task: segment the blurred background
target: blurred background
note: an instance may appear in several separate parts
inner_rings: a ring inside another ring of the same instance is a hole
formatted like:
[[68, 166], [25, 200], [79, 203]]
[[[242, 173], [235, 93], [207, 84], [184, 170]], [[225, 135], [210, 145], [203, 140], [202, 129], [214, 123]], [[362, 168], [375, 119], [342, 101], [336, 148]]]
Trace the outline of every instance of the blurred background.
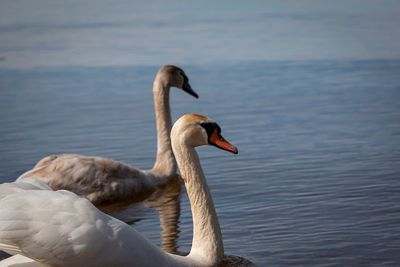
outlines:
[[[1, 0], [0, 9], [0, 182], [12, 181], [47, 154], [68, 152], [107, 157], [150, 169], [154, 160], [156, 142], [151, 88], [155, 73], [163, 64], [175, 64], [184, 69], [200, 98], [196, 100], [178, 90], [171, 89], [172, 116], [174, 120], [186, 113], [199, 113], [213, 117], [221, 126], [224, 136], [239, 148], [239, 155], [232, 155], [206, 146], [198, 149], [216, 207], [224, 238], [225, 253], [244, 257], [261, 266], [397, 266], [400, 261], [400, 2], [395, 0], [299, 1], [89, 1]], [[140, 220], [133, 226], [155, 243], [160, 243], [160, 229], [157, 212], [151, 208], [140, 212]], [[178, 244], [181, 251], [189, 251], [191, 243], [191, 216], [187, 196], [182, 194]]]
[[190, 65], [232, 63], [253, 60], [258, 61], [269, 60], [317, 60], [326, 59], [345, 60], [394, 59], [399, 58], [399, 3], [395, 0], [375, 1], [371, 0], [327, 1], [308, 0], [264, 1], [253, 1], [249, 3], [241, 1], [150, 1], [85, 1], [3, 0], [1, 2], [0, 19], [2, 67], [15, 68], [65, 66], [101, 66], [142, 65], [156, 66], [168, 63]]

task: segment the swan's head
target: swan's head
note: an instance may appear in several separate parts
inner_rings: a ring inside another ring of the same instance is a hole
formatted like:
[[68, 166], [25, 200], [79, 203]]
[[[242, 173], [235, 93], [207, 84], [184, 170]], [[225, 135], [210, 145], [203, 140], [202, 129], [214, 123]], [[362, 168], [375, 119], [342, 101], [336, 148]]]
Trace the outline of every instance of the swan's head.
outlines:
[[197, 98], [199, 97], [197, 93], [192, 89], [189, 83], [189, 80], [187, 76], [184, 71], [180, 68], [172, 65], [166, 65], [162, 67], [161, 67], [158, 72], [155, 80], [159, 82], [166, 88], [172, 87], [176, 87], [181, 89], [191, 95]]
[[212, 145], [235, 154], [238, 154], [238, 149], [225, 139], [221, 134], [221, 129], [217, 123], [211, 119], [207, 117], [201, 115], [195, 114], [186, 114], [176, 121], [172, 129], [171, 134], [171, 139], [174, 143], [174, 141], [182, 142], [193, 147], [205, 145]]

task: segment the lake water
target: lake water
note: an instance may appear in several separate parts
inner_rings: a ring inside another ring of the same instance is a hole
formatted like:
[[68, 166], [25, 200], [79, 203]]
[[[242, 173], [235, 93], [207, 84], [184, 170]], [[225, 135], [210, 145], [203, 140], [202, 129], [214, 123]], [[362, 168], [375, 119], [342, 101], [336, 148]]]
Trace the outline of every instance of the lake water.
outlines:
[[[206, 177], [214, 199], [223, 235], [226, 254], [241, 256], [261, 266], [396, 266], [400, 264], [400, 61], [298, 61], [294, 62], [248, 62], [234, 65], [182, 66], [188, 75], [192, 86], [201, 97], [197, 100], [177, 89], [171, 89], [171, 105], [174, 120], [186, 113], [198, 113], [210, 116], [218, 122], [225, 137], [239, 148], [239, 155], [233, 155], [211, 147], [202, 147], [198, 149]], [[151, 86], [158, 67], [116, 67], [92, 68], [88, 67], [20, 70], [0, 70], [0, 182], [12, 181], [43, 157], [52, 153], [69, 152], [107, 157], [133, 164], [142, 168], [150, 168], [153, 163], [156, 143]], [[156, 209], [147, 208], [139, 212], [139, 219], [133, 226], [155, 243], [160, 244], [160, 225]], [[177, 245], [179, 251], [189, 251], [191, 244], [191, 215], [187, 197], [184, 193], [180, 199], [181, 207]]]

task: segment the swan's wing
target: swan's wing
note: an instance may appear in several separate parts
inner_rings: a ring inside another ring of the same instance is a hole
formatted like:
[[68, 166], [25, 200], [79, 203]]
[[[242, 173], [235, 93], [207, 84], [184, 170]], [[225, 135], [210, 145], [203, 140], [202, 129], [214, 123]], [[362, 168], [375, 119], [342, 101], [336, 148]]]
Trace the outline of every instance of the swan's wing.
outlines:
[[98, 157], [92, 157], [73, 154], [61, 154], [48, 156], [39, 161], [33, 169], [20, 176], [17, 181], [25, 179], [29, 177], [42, 180], [49, 184], [54, 190], [64, 189], [86, 197], [96, 205], [106, 205], [121, 202], [132, 202], [141, 201], [151, 193], [154, 189], [152, 182], [153, 180], [144, 172], [127, 164], [109, 159]]
[[99, 211], [87, 199], [79, 197], [71, 192], [65, 191], [33, 190], [7, 191], [6, 189], [12, 187], [12, 183], [0, 185], [0, 249], [13, 253], [18, 253], [45, 264], [56, 266], [152, 266], [164, 266], [166, 261], [170, 260], [169, 256], [140, 236], [134, 229], [120, 221]]
[[[19, 193], [25, 193], [30, 190], [52, 190], [45, 182], [34, 179], [28, 178], [21, 181], [10, 183], [4, 183], [0, 185], [0, 203], [3, 203], [2, 199], [11, 195]], [[21, 249], [17, 246], [13, 244], [2, 243], [0, 238], [0, 246], [1, 250], [5, 251], [10, 254], [14, 255], [15, 254], [21, 253]], [[3, 210], [7, 207], [0, 207], [0, 210]]]
[[87, 200], [67, 191], [28, 190], [12, 193], [0, 198], [0, 249], [13, 253], [21, 253], [43, 263], [57, 266], [63, 263], [72, 263], [81, 256], [85, 258], [93, 260], [111, 244], [110, 240], [114, 234], [114, 229], [107, 224], [108, 219]]
[[16, 255], [11, 257], [10, 257], [1, 261], [0, 262], [0, 267], [44, 267], [46, 266], [29, 258], [21, 255]]
[[0, 198], [13, 193], [20, 192], [26, 190], [52, 190], [45, 182], [35, 179], [29, 178], [27, 178], [22, 181], [19, 181], [11, 183], [7, 183], [1, 184], [0, 189]]

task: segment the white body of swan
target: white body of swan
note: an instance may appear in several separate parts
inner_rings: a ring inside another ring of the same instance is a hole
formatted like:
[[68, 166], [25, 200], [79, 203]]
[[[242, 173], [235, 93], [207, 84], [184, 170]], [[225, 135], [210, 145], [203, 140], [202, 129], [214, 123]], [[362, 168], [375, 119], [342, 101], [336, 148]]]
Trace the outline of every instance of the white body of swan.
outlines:
[[21, 175], [17, 180], [21, 180], [28, 177], [43, 180], [55, 190], [65, 189], [87, 198], [97, 206], [105, 206], [117, 204], [127, 204], [144, 200], [158, 187], [164, 185], [176, 176], [177, 170], [176, 162], [171, 148], [170, 133], [172, 125], [170, 112], [169, 97], [170, 87], [177, 87], [197, 98], [198, 96], [191, 88], [186, 75], [183, 70], [175, 66], [168, 65], [160, 68], [153, 83], [153, 90], [157, 135], [157, 151], [156, 160], [152, 169], [144, 171], [124, 163], [100, 157], [95, 157], [72, 154], [51, 155], [40, 160], [33, 169]]
[[17, 254], [17, 255], [10, 257], [1, 261], [0, 262], [0, 267], [42, 267], [47, 266], [42, 264], [41, 263], [27, 257]]
[[171, 133], [172, 146], [188, 195], [191, 207], [193, 220], [193, 240], [191, 252], [186, 256], [180, 256], [167, 253], [151, 243], [131, 227], [124, 223], [102, 212], [86, 199], [79, 197], [75, 193], [63, 190], [53, 191], [48, 188], [39, 181], [28, 179], [0, 185], [0, 249], [12, 254], [21, 254], [41, 263], [53, 266], [100, 266], [104, 267], [133, 266], [218, 266], [224, 255], [222, 236], [212, 198], [205, 179], [195, 147], [209, 144], [237, 154], [237, 149], [221, 136], [219, 126], [208, 118], [200, 115], [190, 114], [182, 116], [175, 124]]

